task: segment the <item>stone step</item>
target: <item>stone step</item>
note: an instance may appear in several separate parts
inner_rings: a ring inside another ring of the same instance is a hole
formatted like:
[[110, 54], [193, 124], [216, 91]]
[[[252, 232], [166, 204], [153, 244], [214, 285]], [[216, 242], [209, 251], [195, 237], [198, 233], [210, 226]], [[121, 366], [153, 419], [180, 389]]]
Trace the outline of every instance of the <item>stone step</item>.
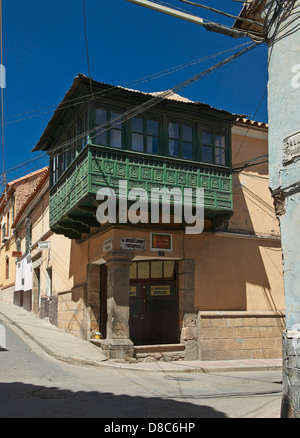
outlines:
[[183, 360], [185, 355], [185, 346], [182, 344], [164, 344], [160, 345], [152, 345], [134, 346], [134, 355], [139, 362], [167, 361], [169, 362], [177, 360]]

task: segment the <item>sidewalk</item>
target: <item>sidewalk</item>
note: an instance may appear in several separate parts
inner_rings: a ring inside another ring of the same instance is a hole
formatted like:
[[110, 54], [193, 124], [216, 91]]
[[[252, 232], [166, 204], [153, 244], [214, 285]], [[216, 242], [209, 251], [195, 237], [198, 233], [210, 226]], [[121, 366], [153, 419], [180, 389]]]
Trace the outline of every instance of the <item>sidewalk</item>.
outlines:
[[0, 301], [0, 322], [6, 320], [13, 324], [34, 341], [47, 353], [57, 359], [69, 363], [81, 365], [103, 366], [134, 370], [141, 370], [167, 372], [202, 372], [231, 371], [278, 370], [282, 369], [282, 359], [261, 359], [229, 361], [200, 361], [150, 362], [132, 363], [108, 360], [102, 352], [100, 348], [87, 341], [84, 341], [59, 329], [48, 322], [25, 310], [14, 305], [5, 303]]

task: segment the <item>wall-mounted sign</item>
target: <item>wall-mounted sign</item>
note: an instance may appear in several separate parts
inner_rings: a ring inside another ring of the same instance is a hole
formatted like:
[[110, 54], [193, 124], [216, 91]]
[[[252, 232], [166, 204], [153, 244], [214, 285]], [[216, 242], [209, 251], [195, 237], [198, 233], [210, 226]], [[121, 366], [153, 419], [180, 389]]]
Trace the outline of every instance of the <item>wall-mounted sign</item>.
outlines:
[[13, 251], [12, 253], [12, 257], [21, 258], [22, 256], [22, 251]]
[[137, 288], [136, 286], [132, 286], [130, 287], [129, 296], [132, 297], [136, 297], [137, 295]]
[[171, 286], [169, 285], [154, 285], [156, 286], [151, 286], [151, 296], [170, 296], [171, 292]]
[[154, 251], [172, 251], [172, 236], [171, 234], [151, 233], [151, 250]]
[[133, 250], [146, 250], [146, 239], [140, 238], [125, 237], [121, 237], [121, 247], [122, 249]]
[[295, 160], [300, 158], [300, 132], [297, 133], [284, 139], [283, 144], [283, 165], [287, 165], [295, 161]]
[[51, 243], [49, 242], [44, 241], [46, 242], [38, 242], [38, 248], [41, 250], [47, 250], [51, 249]]
[[112, 238], [108, 239], [103, 242], [103, 252], [107, 252], [112, 250]]

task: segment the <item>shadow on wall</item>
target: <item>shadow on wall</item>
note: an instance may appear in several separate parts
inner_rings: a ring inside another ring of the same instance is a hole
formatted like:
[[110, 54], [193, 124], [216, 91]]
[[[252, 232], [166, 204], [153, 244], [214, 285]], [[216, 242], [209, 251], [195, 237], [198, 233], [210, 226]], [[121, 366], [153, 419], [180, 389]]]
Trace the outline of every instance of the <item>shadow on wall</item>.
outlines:
[[[271, 311], [282, 310], [282, 306], [278, 310], [278, 301], [281, 306], [280, 290], [274, 290], [274, 280], [271, 273], [276, 272], [279, 289], [282, 275], [281, 257], [274, 258], [269, 255], [270, 250], [280, 252], [281, 245], [279, 240], [266, 240], [247, 237], [243, 238], [242, 235], [255, 236], [265, 231], [266, 236], [278, 232], [278, 225], [272, 205], [263, 198], [268, 193], [266, 164], [253, 167], [249, 178], [258, 178], [257, 191], [251, 185], [251, 189], [241, 184], [240, 175], [235, 174], [233, 179], [234, 207], [234, 214], [230, 220], [226, 231], [235, 234], [236, 238], [229, 235], [225, 237], [227, 233], [217, 233], [215, 238], [211, 239], [209, 234], [205, 236], [201, 245], [201, 253], [197, 254], [201, 268], [198, 273], [197, 288], [202, 291], [198, 298], [198, 305], [201, 310], [229, 310], [242, 311], [247, 310], [247, 285], [251, 285], [254, 302], [254, 306], [258, 306], [264, 302], [263, 306]], [[255, 214], [255, 227], [252, 223]], [[273, 223], [275, 228], [271, 231]]]

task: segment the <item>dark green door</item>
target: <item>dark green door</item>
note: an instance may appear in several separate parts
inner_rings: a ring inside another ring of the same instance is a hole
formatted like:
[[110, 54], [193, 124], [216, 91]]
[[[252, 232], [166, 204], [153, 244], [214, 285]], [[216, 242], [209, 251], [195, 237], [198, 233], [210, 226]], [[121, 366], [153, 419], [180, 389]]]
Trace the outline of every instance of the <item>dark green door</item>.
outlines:
[[130, 337], [135, 345], [171, 344], [179, 342], [178, 327], [178, 306], [176, 280], [151, 280], [139, 282], [137, 281], [131, 282], [130, 293]]

